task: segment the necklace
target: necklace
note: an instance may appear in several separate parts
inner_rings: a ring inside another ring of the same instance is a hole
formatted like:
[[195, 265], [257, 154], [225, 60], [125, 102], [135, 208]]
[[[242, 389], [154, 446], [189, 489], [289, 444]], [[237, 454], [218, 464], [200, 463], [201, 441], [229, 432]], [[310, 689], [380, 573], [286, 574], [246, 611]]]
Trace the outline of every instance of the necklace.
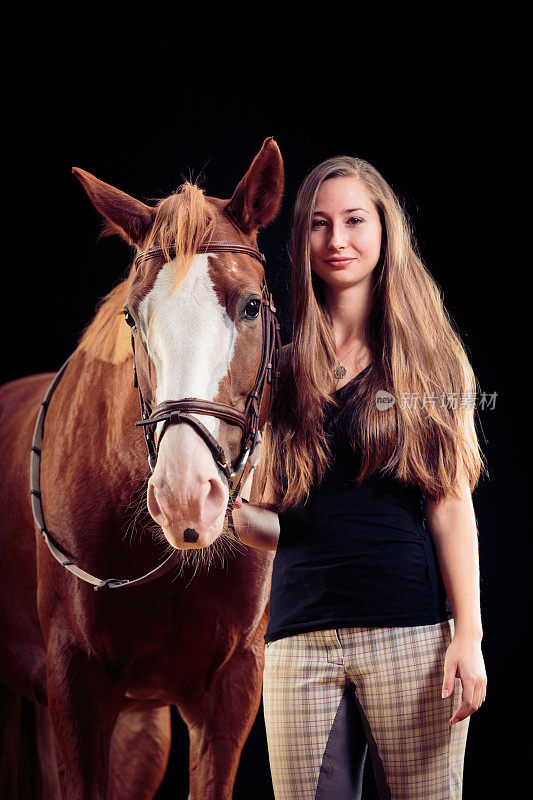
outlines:
[[[337, 356], [338, 360], [338, 364], [334, 370], [334, 374], [339, 380], [345, 377], [347, 373], [347, 369], [342, 363], [341, 361]], [[344, 360], [357, 348], [357, 343], [343, 358]]]

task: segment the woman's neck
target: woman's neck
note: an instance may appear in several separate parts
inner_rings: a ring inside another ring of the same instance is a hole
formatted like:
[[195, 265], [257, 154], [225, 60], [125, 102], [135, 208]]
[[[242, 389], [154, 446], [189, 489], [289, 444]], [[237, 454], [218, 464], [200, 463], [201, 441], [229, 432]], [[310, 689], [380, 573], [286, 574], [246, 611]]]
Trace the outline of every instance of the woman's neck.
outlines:
[[367, 283], [360, 285], [353, 286], [340, 290], [332, 290], [329, 286], [324, 287], [326, 305], [331, 317], [334, 336], [337, 351], [344, 349], [349, 345], [355, 346], [359, 341], [362, 347], [367, 345], [366, 325], [371, 311], [371, 294]]

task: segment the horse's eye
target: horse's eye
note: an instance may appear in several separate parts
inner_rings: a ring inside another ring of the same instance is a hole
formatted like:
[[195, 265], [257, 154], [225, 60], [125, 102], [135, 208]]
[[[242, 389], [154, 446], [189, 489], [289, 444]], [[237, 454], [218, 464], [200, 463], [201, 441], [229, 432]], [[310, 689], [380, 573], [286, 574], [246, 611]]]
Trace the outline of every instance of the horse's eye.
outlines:
[[253, 319], [257, 317], [259, 313], [261, 305], [260, 299], [256, 298], [251, 298], [247, 303], [245, 309], [245, 314], [247, 318]]
[[124, 317], [126, 322], [133, 332], [137, 332], [137, 327], [134, 319], [130, 312], [126, 307], [123, 311]]

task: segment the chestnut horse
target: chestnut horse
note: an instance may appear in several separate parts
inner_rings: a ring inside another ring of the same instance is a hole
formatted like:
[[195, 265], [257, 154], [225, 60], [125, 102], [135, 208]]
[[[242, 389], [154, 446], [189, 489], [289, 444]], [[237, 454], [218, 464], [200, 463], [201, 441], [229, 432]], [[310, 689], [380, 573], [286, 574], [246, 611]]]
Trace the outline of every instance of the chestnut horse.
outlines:
[[[135, 346], [136, 371], [146, 410], [182, 398], [198, 398], [243, 412], [262, 358], [262, 263], [257, 257], [256, 231], [277, 216], [283, 189], [283, 163], [275, 141], [267, 139], [229, 201], [210, 197], [190, 183], [152, 208], [81, 170], [73, 170], [108, 226], [143, 253], [124, 280], [107, 296], [83, 336], [51, 398], [47, 412], [42, 451], [40, 490], [47, 529], [64, 557], [89, 574], [132, 580], [156, 567], [172, 551], [180, 563], [171, 573], [146, 583], [100, 591], [69, 572], [52, 555], [31, 514], [28, 465], [32, 434], [40, 404], [53, 376], [37, 375], [14, 381], [1, 389], [2, 442], [0, 447], [2, 536], [0, 627], [3, 642], [0, 676], [2, 707], [2, 796], [57, 797], [80, 798], [152, 798], [164, 775], [170, 747], [170, 705], [175, 704], [188, 727], [190, 739], [190, 797], [196, 800], [230, 799], [241, 751], [259, 708], [272, 555], [240, 545], [227, 529], [228, 467], [217, 462], [196, 424], [174, 424], [176, 417], [153, 423], [158, 458], [150, 475], [143, 430], [133, 424], [140, 418], [138, 392], [133, 387], [132, 338]], [[232, 418], [213, 416], [205, 409], [193, 415], [234, 465], [241, 453], [242, 431]], [[233, 243], [233, 250], [206, 252], [206, 242]], [[260, 425], [265, 422], [269, 387], [260, 409]]]

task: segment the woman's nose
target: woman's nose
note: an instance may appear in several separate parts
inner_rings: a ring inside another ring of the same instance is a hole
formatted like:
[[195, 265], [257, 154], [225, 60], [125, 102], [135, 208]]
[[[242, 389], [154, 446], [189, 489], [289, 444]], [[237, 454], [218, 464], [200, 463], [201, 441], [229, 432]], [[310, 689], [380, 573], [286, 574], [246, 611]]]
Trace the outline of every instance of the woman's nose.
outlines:
[[346, 233], [340, 225], [332, 225], [330, 229], [330, 235], [328, 243], [329, 248], [334, 249], [341, 249], [346, 247]]

